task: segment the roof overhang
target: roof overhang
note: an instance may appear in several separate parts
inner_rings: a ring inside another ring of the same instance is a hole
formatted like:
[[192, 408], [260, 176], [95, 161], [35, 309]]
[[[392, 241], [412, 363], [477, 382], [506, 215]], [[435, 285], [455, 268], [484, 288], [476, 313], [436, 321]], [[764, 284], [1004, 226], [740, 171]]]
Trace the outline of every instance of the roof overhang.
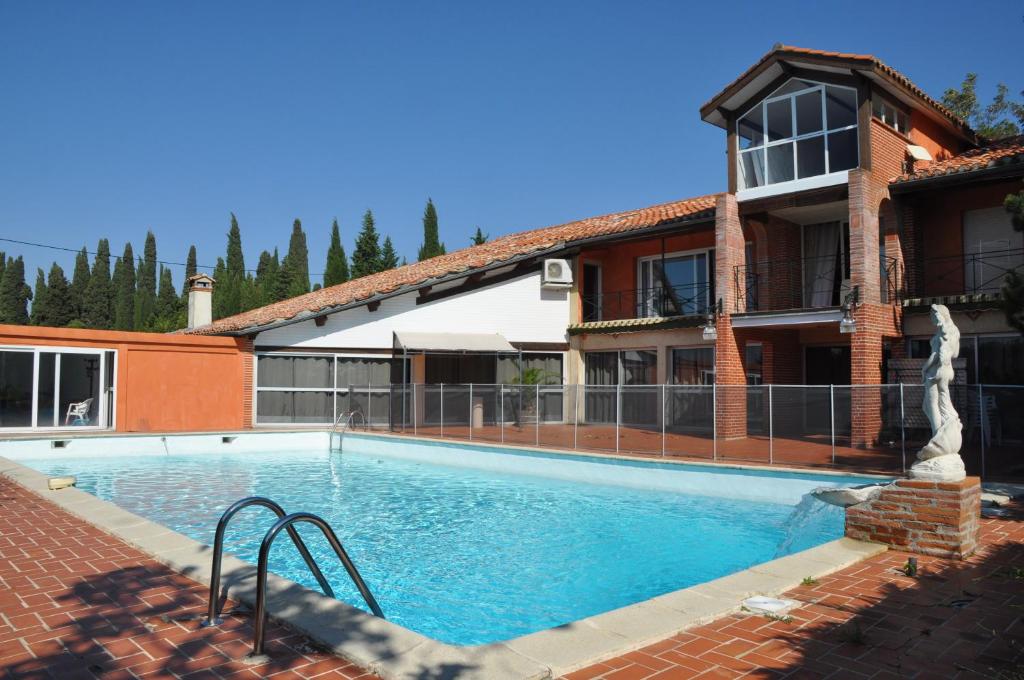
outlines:
[[700, 112], [702, 120], [726, 129], [730, 115], [742, 115], [748, 107], [774, 90], [773, 84], [780, 84], [789, 77], [813, 78], [815, 73], [837, 76], [860, 76], [885, 90], [887, 94], [908, 106], [923, 113], [936, 122], [971, 143], [978, 143], [977, 135], [961, 122], [953, 119], [929, 97], [906, 78], [870, 55], [861, 55], [821, 52], [785, 46], [776, 46], [758, 62], [701, 107]]
[[800, 326], [837, 323], [843, 319], [843, 312], [838, 308], [825, 308], [810, 310], [797, 310], [782, 312], [758, 312], [742, 314], [734, 314], [729, 318], [732, 328], [766, 327], [775, 326]]
[[393, 331], [394, 349], [407, 353], [515, 353], [519, 352], [499, 333], [456, 333], [434, 332]]

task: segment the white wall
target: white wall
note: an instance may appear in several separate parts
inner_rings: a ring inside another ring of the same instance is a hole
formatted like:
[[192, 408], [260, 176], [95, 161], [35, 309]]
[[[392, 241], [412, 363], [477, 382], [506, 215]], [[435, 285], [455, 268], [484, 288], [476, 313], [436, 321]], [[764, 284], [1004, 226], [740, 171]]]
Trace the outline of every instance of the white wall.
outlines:
[[355, 348], [393, 348], [393, 331], [487, 333], [500, 333], [511, 342], [567, 343], [566, 329], [570, 319], [568, 290], [547, 290], [541, 288], [539, 271], [522, 277], [426, 304], [416, 305], [416, 291], [382, 301], [377, 311], [371, 312], [364, 306], [328, 315], [325, 325], [317, 327], [312, 319], [260, 333], [255, 340], [256, 347]]

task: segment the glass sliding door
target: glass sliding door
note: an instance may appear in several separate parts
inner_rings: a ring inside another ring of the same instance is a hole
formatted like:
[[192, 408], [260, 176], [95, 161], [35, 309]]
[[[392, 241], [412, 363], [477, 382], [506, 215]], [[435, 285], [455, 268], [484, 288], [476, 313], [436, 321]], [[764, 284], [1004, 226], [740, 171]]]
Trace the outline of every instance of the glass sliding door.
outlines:
[[90, 427], [110, 427], [113, 421], [114, 365], [116, 353], [110, 350], [87, 350], [75, 348], [8, 348], [0, 349], [0, 428], [44, 429]]

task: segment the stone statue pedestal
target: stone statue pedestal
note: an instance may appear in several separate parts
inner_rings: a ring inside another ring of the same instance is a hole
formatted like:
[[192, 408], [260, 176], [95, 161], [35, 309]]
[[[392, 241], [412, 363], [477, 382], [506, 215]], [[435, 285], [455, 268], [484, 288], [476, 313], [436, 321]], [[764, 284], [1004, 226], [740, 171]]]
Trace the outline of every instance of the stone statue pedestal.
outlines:
[[948, 558], [964, 559], [973, 554], [978, 544], [980, 513], [981, 486], [979, 477], [968, 477], [960, 481], [948, 482], [913, 479], [899, 480], [883, 489], [876, 499], [846, 508], [846, 536], [860, 540], [882, 543], [904, 551]]

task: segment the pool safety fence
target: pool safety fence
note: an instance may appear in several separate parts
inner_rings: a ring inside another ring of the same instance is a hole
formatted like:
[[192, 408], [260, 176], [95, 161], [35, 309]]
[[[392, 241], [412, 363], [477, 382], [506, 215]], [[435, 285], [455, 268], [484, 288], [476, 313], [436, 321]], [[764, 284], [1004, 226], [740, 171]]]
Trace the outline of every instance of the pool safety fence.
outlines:
[[[812, 465], [892, 473], [904, 473], [931, 434], [922, 406], [924, 388], [918, 384], [854, 385], [544, 385], [477, 384], [349, 385], [335, 393], [333, 414], [356, 411], [363, 415], [367, 429], [479, 442], [681, 458], [746, 461], [772, 465]], [[952, 385], [953, 400], [964, 425], [963, 456], [970, 473], [986, 477], [1019, 476], [1024, 470], [1024, 414], [1024, 385]], [[305, 413], [290, 422], [331, 425], [330, 405], [321, 416]], [[289, 422], [285, 411], [271, 422], [277, 426]]]

